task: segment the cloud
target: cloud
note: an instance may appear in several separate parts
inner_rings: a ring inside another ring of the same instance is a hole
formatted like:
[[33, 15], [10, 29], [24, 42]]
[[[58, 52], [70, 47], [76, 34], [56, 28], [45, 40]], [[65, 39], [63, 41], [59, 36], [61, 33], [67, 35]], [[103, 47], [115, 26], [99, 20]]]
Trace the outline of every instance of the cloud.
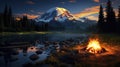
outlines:
[[[90, 15], [85, 17], [89, 19], [91, 20], [95, 20], [98, 21], [98, 16]], [[115, 13], [116, 18], [118, 15], [118, 9], [114, 9]], [[104, 8], [104, 17], [106, 17], [106, 13]]]
[[37, 14], [41, 15], [45, 13], [43, 12], [37, 12]]
[[30, 19], [34, 19], [38, 17], [38, 15], [30, 14], [26, 14], [29, 20]]
[[92, 0], [95, 2], [99, 3], [101, 1], [99, 0]]
[[65, 2], [61, 2], [59, 3], [65, 4]]
[[35, 4], [35, 2], [28, 0], [30, 1], [25, 2], [28, 4], [32, 4], [31, 5]]
[[35, 12], [32, 8], [30, 11], [31, 12], [33, 12], [31, 13]]
[[99, 6], [92, 6], [94, 7], [87, 8], [81, 12], [74, 14], [73, 15], [77, 17], [85, 17], [90, 15], [99, 13]]
[[24, 13], [22, 14], [16, 14], [16, 17], [20, 17], [27, 16], [29, 20], [30, 19], [34, 19], [38, 17], [40, 15], [30, 14]]
[[[115, 14], [116, 18], [118, 15], [118, 9], [114, 9]], [[105, 9], [104, 10], [104, 17], [108, 16], [107, 15]]]
[[92, 16], [87, 16], [88, 19], [98, 21], [98, 17], [94, 16], [90, 15]]
[[69, 2], [73, 3], [77, 1], [75, 0], [69, 0]]
[[[114, 9], [115, 15], [117, 17], [119, 13], [118, 9]], [[106, 14], [105, 13], [105, 15], [106, 15]]]

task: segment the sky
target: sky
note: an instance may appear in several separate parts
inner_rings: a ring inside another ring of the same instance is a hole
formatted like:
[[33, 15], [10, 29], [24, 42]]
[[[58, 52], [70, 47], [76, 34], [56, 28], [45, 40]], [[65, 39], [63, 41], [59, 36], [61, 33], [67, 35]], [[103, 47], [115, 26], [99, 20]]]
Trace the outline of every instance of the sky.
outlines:
[[[56, 7], [60, 7], [64, 8], [68, 10], [74, 15], [78, 17], [86, 17], [92, 20], [96, 20], [99, 18], [97, 18], [99, 10], [99, 5], [102, 4], [105, 9], [106, 2], [109, 0], [0, 0], [0, 12], [3, 12], [4, 10], [5, 5], [7, 4], [7, 5], [12, 7], [12, 12], [13, 10], [14, 15], [19, 16], [21, 16], [27, 14], [27, 15], [29, 19], [33, 19], [38, 17], [45, 13], [45, 12], [51, 8]], [[113, 2], [112, 4], [116, 12], [117, 12], [117, 9], [120, 4], [120, 0], [111, 0]]]

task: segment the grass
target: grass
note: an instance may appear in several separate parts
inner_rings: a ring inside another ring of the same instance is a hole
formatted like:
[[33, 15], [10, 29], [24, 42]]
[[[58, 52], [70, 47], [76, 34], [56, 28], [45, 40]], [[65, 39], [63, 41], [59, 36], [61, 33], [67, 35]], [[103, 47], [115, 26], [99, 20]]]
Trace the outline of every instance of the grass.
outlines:
[[99, 34], [99, 37], [101, 42], [108, 43], [110, 45], [116, 45], [120, 46], [120, 35], [116, 34]]
[[30, 32], [0, 32], [0, 36], [15, 35], [26, 35], [39, 34], [92, 34], [89, 32], [73, 32], [61, 31], [42, 31], [40, 32], [36, 31], [32, 31]]
[[13, 35], [24, 35], [29, 34], [27, 35], [32, 34], [48, 34], [52, 32], [38, 32], [34, 31], [32, 32], [4, 32], [0, 33], [0, 36]]

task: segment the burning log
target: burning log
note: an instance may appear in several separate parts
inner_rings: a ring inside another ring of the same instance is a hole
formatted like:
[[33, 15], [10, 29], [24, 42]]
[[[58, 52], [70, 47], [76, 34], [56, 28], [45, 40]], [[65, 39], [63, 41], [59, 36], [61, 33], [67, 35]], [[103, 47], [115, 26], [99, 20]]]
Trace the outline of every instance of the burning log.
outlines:
[[98, 40], [96, 39], [90, 39], [88, 46], [82, 49], [83, 50], [89, 52], [89, 53], [98, 54], [106, 52], [106, 49], [100, 46], [100, 44]]

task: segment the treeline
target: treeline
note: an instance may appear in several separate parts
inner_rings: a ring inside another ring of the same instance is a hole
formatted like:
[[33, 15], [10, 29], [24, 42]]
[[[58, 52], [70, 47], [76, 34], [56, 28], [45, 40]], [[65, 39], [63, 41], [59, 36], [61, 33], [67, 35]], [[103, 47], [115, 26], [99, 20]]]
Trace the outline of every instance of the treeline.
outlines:
[[15, 16], [14, 18], [11, 7], [9, 7], [6, 5], [4, 9], [3, 13], [0, 13], [0, 32], [13, 32], [26, 31], [47, 31], [47, 26], [48, 25], [44, 24], [40, 26], [37, 24], [38, 23], [33, 20], [31, 19], [28, 19], [27, 15], [25, 15], [21, 18], [19, 18], [19, 21], [15, 19], [17, 18]]
[[102, 6], [103, 5], [100, 5], [100, 9], [99, 16], [98, 25], [99, 33], [120, 33], [120, 5], [118, 9], [118, 14], [116, 18], [116, 14], [112, 6], [112, 2], [109, 0], [108, 0], [105, 12], [106, 12], [106, 17], [104, 14], [104, 10]]

